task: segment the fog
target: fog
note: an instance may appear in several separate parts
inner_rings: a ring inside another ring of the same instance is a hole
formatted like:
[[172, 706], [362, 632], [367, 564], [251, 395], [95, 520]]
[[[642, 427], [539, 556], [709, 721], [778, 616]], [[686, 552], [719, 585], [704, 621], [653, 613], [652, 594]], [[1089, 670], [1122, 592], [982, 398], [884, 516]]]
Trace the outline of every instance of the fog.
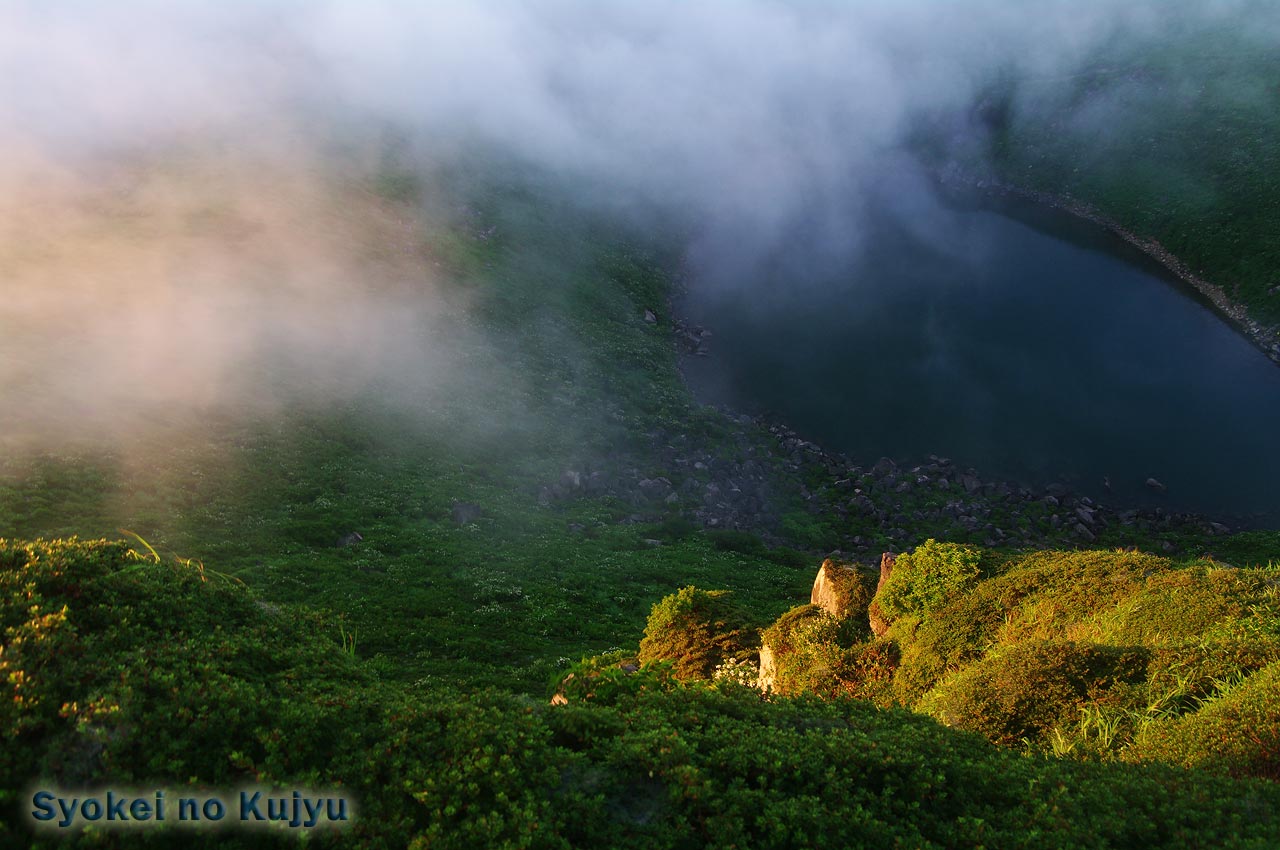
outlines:
[[[1106, 47], [1179, 36], [1222, 22], [1248, 22], [1244, 38], [1275, 39], [1275, 15], [1259, 4], [1131, 2], [771, 2], [756, 0], [611, 4], [564, 0], [517, 3], [305, 2], [19, 2], [0, 7], [0, 389], [7, 427], [116, 429], [153, 410], [270, 409], [286, 398], [338, 399], [376, 378], [397, 381], [400, 395], [421, 402], [459, 378], [459, 347], [485, 347], [483, 335], [466, 325], [466, 303], [446, 296], [432, 259], [432, 229], [447, 228], [456, 210], [438, 197], [429, 180], [459, 154], [481, 147], [563, 180], [609, 215], [665, 215], [685, 228], [690, 266], [709, 286], [732, 287], [762, 263], [815, 262], [857, 251], [863, 222], [888, 198], [927, 225], [928, 191], [907, 143], [920, 126], [942, 127], [958, 147], [978, 131], [968, 121], [975, 101], [994, 80], [1011, 76], [1048, 80], [1080, 72]], [[392, 131], [426, 179], [422, 208], [411, 217], [368, 190]], [[1125, 117], [1090, 115], [1095, 127]]]

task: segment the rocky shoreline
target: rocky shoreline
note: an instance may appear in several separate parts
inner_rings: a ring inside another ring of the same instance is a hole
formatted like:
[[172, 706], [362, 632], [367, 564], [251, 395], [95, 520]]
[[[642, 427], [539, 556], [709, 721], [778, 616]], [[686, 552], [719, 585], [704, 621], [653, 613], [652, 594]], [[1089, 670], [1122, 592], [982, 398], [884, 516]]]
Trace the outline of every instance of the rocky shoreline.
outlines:
[[1207, 298], [1219, 314], [1226, 319], [1261, 352], [1276, 364], [1280, 366], [1280, 328], [1267, 326], [1249, 317], [1246, 308], [1231, 298], [1222, 287], [1199, 276], [1157, 240], [1141, 236], [1087, 203], [1068, 196], [1026, 188], [990, 177], [979, 178], [966, 173], [958, 167], [949, 167], [935, 176], [944, 187], [979, 191], [992, 196], [1025, 200], [1061, 211], [1104, 228], [1153, 259], [1175, 276]]
[[[974, 468], [959, 468], [948, 458], [930, 455], [927, 462], [902, 466], [886, 457], [866, 467], [805, 439], [784, 424], [722, 408], [721, 413], [741, 426], [735, 458], [727, 459], [688, 445], [683, 434], [649, 434], [665, 475], [653, 476], [636, 467], [593, 472], [588, 490], [625, 500], [640, 510], [625, 521], [639, 522], [654, 518], [645, 509], [678, 507], [702, 528], [751, 531], [772, 545], [788, 542], [780, 531], [781, 512], [773, 493], [776, 471], [788, 478], [821, 483], [816, 486], [798, 485], [805, 509], [813, 514], [837, 517], [843, 533], [833, 554], [865, 558], [886, 548], [899, 550], [934, 534], [997, 547], [1091, 546], [1118, 533], [1155, 539], [1156, 547], [1169, 554], [1179, 550], [1174, 540], [1182, 535], [1217, 536], [1233, 532], [1226, 524], [1197, 514], [1154, 508], [1114, 509], [1057, 483], [1035, 488], [1012, 482], [983, 479]], [[681, 319], [669, 303], [674, 343], [681, 356], [708, 356], [711, 331]], [[575, 473], [540, 494], [548, 503], [572, 495]], [[1164, 492], [1164, 486], [1153, 478], [1145, 483], [1156, 494]], [[1149, 253], [1152, 247], [1129, 233], [1136, 246]], [[744, 432], [753, 430], [761, 437], [750, 441]], [[1082, 205], [1073, 214], [1092, 214]], [[1280, 363], [1279, 342], [1273, 359]], [[984, 183], [990, 191], [1006, 191]]]

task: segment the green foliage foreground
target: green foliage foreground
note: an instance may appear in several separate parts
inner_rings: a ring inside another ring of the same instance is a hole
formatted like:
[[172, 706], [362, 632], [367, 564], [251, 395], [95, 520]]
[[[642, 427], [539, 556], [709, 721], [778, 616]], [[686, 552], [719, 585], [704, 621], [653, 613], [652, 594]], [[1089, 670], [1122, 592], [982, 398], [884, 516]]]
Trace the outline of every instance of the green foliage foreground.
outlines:
[[339, 628], [300, 613], [263, 604], [245, 587], [191, 563], [158, 563], [117, 542], [0, 542], [1, 791], [6, 814], [0, 839], [13, 846], [264, 846], [271, 832], [83, 831], [77, 839], [27, 831], [28, 789], [44, 782], [70, 789], [114, 786], [189, 788], [252, 784], [341, 789], [357, 802], [353, 826], [312, 836], [314, 846], [425, 847], [1270, 847], [1280, 827], [1280, 786], [1158, 766], [1084, 764], [1015, 754], [922, 716], [854, 700], [764, 698], [748, 687], [680, 684], [660, 662], [633, 673], [616, 670], [591, 695], [560, 706], [509, 694], [426, 690], [380, 681], [342, 648]]

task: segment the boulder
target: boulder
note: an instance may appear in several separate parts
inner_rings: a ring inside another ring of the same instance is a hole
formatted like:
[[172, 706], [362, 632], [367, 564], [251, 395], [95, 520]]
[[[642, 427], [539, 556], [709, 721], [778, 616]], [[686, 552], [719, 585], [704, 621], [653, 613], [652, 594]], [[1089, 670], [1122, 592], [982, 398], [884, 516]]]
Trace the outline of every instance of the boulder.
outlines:
[[335, 545], [338, 548], [346, 548], [354, 545], [364, 539], [359, 532], [352, 531], [339, 537]]
[[828, 558], [822, 564], [817, 574], [811, 593], [811, 604], [816, 605], [832, 616], [841, 619], [851, 616], [864, 617], [872, 595], [871, 578], [856, 568]]
[[762, 644], [759, 650], [760, 667], [757, 685], [760, 690], [766, 692], [772, 690], [776, 681], [777, 671], [776, 659], [772, 650], [767, 644]]
[[890, 459], [886, 457], [882, 457], [871, 469], [872, 474], [878, 478], [882, 478], [894, 472], [897, 468], [895, 463]]
[[673, 488], [669, 480], [665, 478], [647, 478], [641, 480], [638, 484], [638, 488], [643, 495], [650, 500], [655, 502], [662, 501], [673, 492]]
[[1165, 493], [1167, 489], [1166, 485], [1153, 477], [1147, 479], [1145, 483], [1148, 488], [1158, 493]]

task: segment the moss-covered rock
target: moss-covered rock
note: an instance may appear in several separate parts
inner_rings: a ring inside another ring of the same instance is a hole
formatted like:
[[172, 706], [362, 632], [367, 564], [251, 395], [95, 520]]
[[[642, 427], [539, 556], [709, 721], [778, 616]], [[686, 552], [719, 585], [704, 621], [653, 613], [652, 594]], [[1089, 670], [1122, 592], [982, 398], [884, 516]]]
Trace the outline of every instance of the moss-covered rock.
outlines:
[[875, 593], [877, 576], [855, 565], [843, 564], [827, 558], [821, 565], [812, 588], [810, 602], [837, 619], [849, 618], [859, 620], [866, 620], [868, 606]]

